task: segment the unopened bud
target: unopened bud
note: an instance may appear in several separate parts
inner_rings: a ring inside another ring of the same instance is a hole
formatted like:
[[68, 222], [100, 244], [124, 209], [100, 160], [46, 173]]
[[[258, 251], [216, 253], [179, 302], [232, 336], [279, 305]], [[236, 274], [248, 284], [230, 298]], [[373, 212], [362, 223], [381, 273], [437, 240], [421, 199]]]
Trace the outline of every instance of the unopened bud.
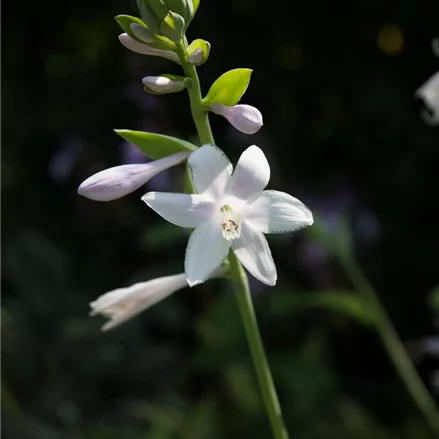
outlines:
[[197, 39], [192, 42], [187, 49], [187, 53], [189, 54], [188, 59], [190, 63], [197, 66], [202, 64], [206, 62], [209, 56], [210, 50], [210, 43], [206, 41], [201, 39]]
[[148, 88], [154, 92], [158, 93], [169, 92], [174, 90], [181, 85], [181, 81], [174, 81], [166, 77], [162, 76], [147, 76], [142, 79], [143, 84]]
[[189, 55], [189, 62], [194, 65], [197, 65], [202, 63], [204, 59], [204, 54], [203, 50], [199, 48], [200, 49], [197, 49]]
[[262, 115], [258, 109], [253, 106], [242, 104], [229, 107], [222, 104], [216, 104], [212, 104], [210, 108], [214, 113], [224, 116], [230, 123], [233, 126], [240, 131], [246, 134], [254, 134], [263, 126], [263, 120]]
[[97, 201], [111, 201], [122, 197], [138, 189], [159, 173], [169, 168], [178, 164], [188, 157], [189, 152], [180, 152], [158, 160], [143, 164], [134, 164], [118, 166], [104, 170], [93, 175], [84, 181], [78, 188], [78, 194], [90, 199]]
[[141, 54], [153, 56], [157, 56], [168, 59], [177, 63], [180, 64], [180, 61], [177, 54], [171, 51], [152, 48], [145, 43], [145, 44], [138, 42], [131, 38], [127, 33], [119, 34], [119, 40], [125, 47], [134, 52]]

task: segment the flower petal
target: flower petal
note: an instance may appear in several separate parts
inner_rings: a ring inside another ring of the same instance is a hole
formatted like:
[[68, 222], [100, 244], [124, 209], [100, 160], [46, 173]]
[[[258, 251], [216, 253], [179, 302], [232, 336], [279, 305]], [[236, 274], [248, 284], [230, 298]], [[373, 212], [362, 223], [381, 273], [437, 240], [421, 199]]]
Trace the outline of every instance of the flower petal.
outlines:
[[96, 201], [111, 201], [122, 197], [130, 193], [139, 188], [156, 175], [164, 170], [176, 165], [183, 161], [191, 153], [187, 152], [180, 152], [149, 163], [124, 165], [110, 168], [97, 173], [85, 180], [78, 188], [78, 194]]
[[311, 212], [302, 202], [288, 194], [279, 191], [267, 190], [262, 193], [255, 201], [246, 207], [246, 220], [258, 229], [264, 233], [283, 233], [298, 230], [313, 224], [313, 216]]
[[182, 194], [155, 192], [151, 192], [144, 195], [142, 199], [147, 205], [166, 220], [178, 226], [190, 228], [196, 227], [202, 223], [210, 220], [214, 212], [214, 203], [208, 198], [203, 195], [195, 194]]
[[167, 297], [173, 293], [187, 285], [185, 273], [177, 275], [162, 277], [145, 282], [137, 283], [125, 288], [121, 288], [108, 292], [101, 296], [95, 301], [90, 303], [90, 307], [92, 308], [91, 315], [101, 314], [111, 319], [102, 328], [103, 331], [111, 329], [117, 326]]
[[264, 190], [270, 179], [270, 166], [262, 150], [255, 145], [252, 145], [243, 152], [238, 162], [232, 177], [232, 192], [238, 197], [245, 200], [260, 194]]
[[270, 249], [266, 239], [262, 232], [261, 232], [244, 221], [242, 228], [240, 237], [233, 242], [232, 249], [245, 268], [256, 278], [265, 284], [272, 286], [276, 285], [277, 273]]
[[227, 256], [231, 243], [223, 238], [220, 224], [216, 221], [206, 222], [197, 227], [191, 235], [187, 246], [185, 260], [185, 271], [188, 283], [191, 287], [204, 282], [222, 263]]
[[166, 50], [162, 50], [153, 48], [147, 45], [134, 40], [128, 34], [124, 33], [119, 35], [119, 40], [125, 47], [134, 52], [141, 54], [153, 56], [157, 56], [165, 58], [175, 62], [181, 65], [178, 55], [174, 52]]
[[230, 183], [230, 176], [233, 169], [230, 162], [223, 152], [218, 147], [211, 145], [204, 145], [192, 153], [188, 160], [188, 164], [191, 170], [193, 183], [198, 193], [202, 193], [215, 199], [222, 197], [226, 189]]
[[430, 125], [435, 125], [439, 124], [439, 72], [438, 72], [430, 78], [425, 84], [416, 91], [415, 96], [419, 98], [422, 98], [427, 109], [423, 109], [421, 114], [425, 122]]

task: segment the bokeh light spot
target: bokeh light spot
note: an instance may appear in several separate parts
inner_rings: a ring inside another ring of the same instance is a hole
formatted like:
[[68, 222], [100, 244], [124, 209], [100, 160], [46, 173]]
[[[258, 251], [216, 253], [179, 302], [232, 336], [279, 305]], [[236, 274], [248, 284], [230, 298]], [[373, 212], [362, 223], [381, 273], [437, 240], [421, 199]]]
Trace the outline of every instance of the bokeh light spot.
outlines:
[[401, 53], [403, 49], [404, 41], [404, 37], [402, 31], [399, 26], [391, 24], [387, 24], [382, 26], [379, 30], [378, 35], [378, 45], [381, 51], [389, 55], [396, 55]]

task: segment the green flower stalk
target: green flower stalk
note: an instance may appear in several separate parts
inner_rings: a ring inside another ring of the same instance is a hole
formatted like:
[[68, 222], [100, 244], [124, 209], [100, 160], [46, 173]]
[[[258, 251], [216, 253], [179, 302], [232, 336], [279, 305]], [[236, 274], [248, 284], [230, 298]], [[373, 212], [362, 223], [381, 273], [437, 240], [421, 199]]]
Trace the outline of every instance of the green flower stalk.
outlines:
[[[249, 84], [252, 71], [243, 67], [226, 72], [217, 79], [203, 98], [196, 67], [206, 62], [210, 54], [210, 43], [199, 38], [188, 44], [186, 31], [199, 6], [199, 0], [136, 0], [141, 18], [124, 15], [117, 16], [116, 20], [124, 32], [118, 38], [124, 46], [136, 53], [165, 58], [182, 66], [184, 76], [165, 74], [143, 77], [144, 91], [155, 94], [166, 94], [188, 90], [192, 118], [198, 134], [201, 147], [182, 140], [165, 135], [127, 130], [116, 130], [117, 134], [137, 146], [155, 161], [145, 165], [128, 165], [107, 169], [88, 178], [79, 188], [79, 194], [97, 201], [109, 201], [123, 196], [139, 188], [155, 174], [187, 160], [185, 194], [149, 192], [141, 198], [144, 202], [166, 220], [178, 226], [192, 229], [185, 255], [185, 273], [163, 277], [110, 291], [91, 303], [92, 314], [101, 314], [110, 318], [104, 329], [113, 328], [186, 286], [193, 287], [213, 277], [228, 275], [235, 292], [263, 400], [275, 439], [288, 439], [278, 398], [258, 327], [245, 268], [253, 276], [267, 285], [275, 286], [277, 278], [277, 272], [265, 234], [295, 231], [313, 224], [313, 214], [299, 200], [283, 192], [265, 189], [270, 179], [270, 167], [262, 150], [253, 144], [243, 152], [234, 170], [226, 155], [216, 146], [209, 121], [209, 112], [224, 116], [232, 126], [246, 134], [256, 133], [263, 125], [262, 114], [255, 107], [239, 103]], [[413, 379], [416, 371], [406, 365], [400, 372], [419, 404], [424, 403], [425, 411], [432, 419], [434, 412], [425, 393], [419, 391], [419, 380]], [[382, 331], [389, 336], [384, 340], [388, 349], [397, 344], [388, 324]], [[354, 278], [367, 295], [372, 296], [366, 283], [354, 272]], [[406, 361], [398, 345], [393, 356]]]

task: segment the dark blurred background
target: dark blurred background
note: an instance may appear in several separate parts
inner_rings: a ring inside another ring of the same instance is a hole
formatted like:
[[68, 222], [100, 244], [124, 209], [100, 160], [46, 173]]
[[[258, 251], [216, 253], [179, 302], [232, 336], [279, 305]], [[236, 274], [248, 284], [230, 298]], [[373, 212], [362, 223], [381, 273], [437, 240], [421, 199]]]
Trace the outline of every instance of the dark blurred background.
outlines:
[[[186, 93], [157, 97], [144, 93], [140, 78], [149, 74], [180, 73], [177, 64], [129, 52], [118, 42], [117, 14], [138, 15], [134, 1], [10, 2], [3, 5], [2, 36], [2, 397], [3, 437], [17, 439], [208, 438], [266, 438], [270, 436], [236, 303], [227, 281], [219, 280], [182, 291], [111, 332], [100, 333], [104, 318], [88, 318], [88, 304], [106, 291], [162, 275], [182, 272], [186, 233], [164, 221], [140, 201], [142, 190], [112, 203], [96, 203], [76, 195], [77, 186], [92, 173], [117, 164], [146, 161], [145, 157], [113, 132], [114, 128], [140, 129], [173, 135], [196, 141]], [[437, 258], [439, 239], [437, 210], [439, 128], [427, 126], [420, 116], [421, 102], [414, 99], [414, 91], [439, 69], [431, 48], [431, 38], [439, 36], [439, 7], [437, 1], [393, 0], [317, 2], [280, 0], [273, 2], [203, 0], [188, 33], [189, 39], [204, 38], [212, 44], [210, 60], [198, 69], [204, 92], [222, 72], [240, 66], [254, 69], [250, 87], [241, 102], [257, 106], [264, 115], [264, 128], [253, 137], [239, 133], [218, 116], [210, 117], [218, 145], [234, 160], [253, 142], [264, 148], [273, 170], [269, 187], [289, 192], [305, 202], [317, 216], [315, 231], [268, 237], [279, 272], [278, 285], [272, 289], [252, 280], [256, 311], [290, 434], [293, 439], [430, 438], [430, 432], [387, 357], [361, 298], [336, 256], [339, 251], [356, 260], [380, 296], [428, 389], [438, 401], [439, 383], [435, 314], [439, 301], [433, 292], [439, 281]], [[183, 170], [176, 168], [153, 179], [145, 190], [180, 191]]]

